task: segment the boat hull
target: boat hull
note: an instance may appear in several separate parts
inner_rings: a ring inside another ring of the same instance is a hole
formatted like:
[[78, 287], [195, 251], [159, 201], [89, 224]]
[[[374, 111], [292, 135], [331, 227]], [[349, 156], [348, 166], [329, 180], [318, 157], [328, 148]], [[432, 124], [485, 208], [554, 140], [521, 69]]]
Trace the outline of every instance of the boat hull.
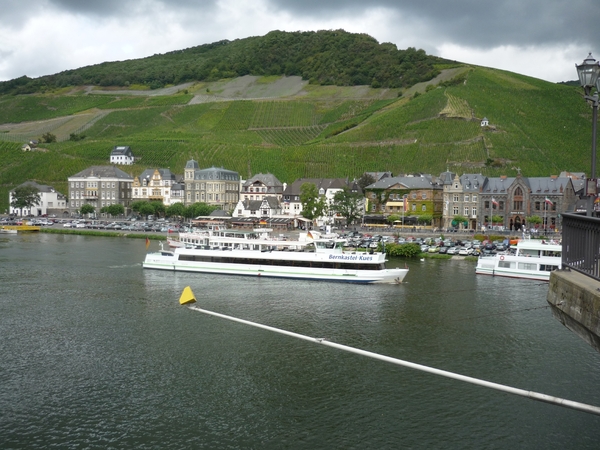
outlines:
[[164, 252], [148, 254], [143, 264], [144, 269], [220, 274], [293, 279], [315, 280], [365, 284], [378, 283], [394, 284], [402, 282], [408, 272], [408, 269], [397, 268], [393, 269], [370, 270], [323, 268], [300, 267], [284, 265], [232, 263], [193, 261], [180, 261], [175, 256], [168, 255]]
[[506, 255], [498, 255], [490, 257], [479, 257], [476, 269], [476, 274], [535, 280], [546, 281], [550, 279], [551, 270], [544, 270], [542, 267], [555, 270], [560, 269], [561, 265], [560, 258], [531, 258]]

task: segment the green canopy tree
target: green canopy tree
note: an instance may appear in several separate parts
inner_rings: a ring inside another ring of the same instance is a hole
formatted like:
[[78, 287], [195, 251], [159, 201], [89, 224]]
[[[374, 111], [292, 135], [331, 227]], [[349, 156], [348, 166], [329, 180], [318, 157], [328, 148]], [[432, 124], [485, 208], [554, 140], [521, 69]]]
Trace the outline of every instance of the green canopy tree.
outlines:
[[171, 205], [166, 208], [165, 215], [168, 217], [183, 217], [184, 215], [185, 206], [180, 202]]
[[536, 215], [532, 215], [532, 216], [526, 218], [527, 224], [529, 224], [535, 226], [535, 225], [539, 225], [543, 223], [543, 219], [540, 216]]
[[457, 226], [461, 225], [466, 228], [468, 224], [468, 218], [463, 215], [458, 214], [453, 216], [453, 218], [452, 223], [451, 221], [452, 226]]
[[88, 203], [87, 203], [83, 205], [82, 205], [79, 211], [79, 212], [81, 215], [92, 214], [95, 212], [95, 207], [92, 205]]
[[140, 215], [147, 217], [150, 215], [154, 215], [155, 213], [155, 207], [152, 203], [148, 202], [142, 202], [142, 204], [138, 206], [138, 211]]
[[116, 203], [118, 204], [113, 204], [106, 207], [108, 214], [109, 214], [113, 217], [115, 217], [124, 214], [125, 210], [124, 209], [124, 205]]
[[302, 205], [302, 216], [307, 219], [312, 220], [323, 215], [325, 213], [327, 205], [326, 206], [325, 197], [320, 196], [316, 185], [312, 183], [303, 183], [301, 187], [300, 201]]
[[10, 206], [21, 211], [21, 215], [23, 215], [23, 209], [30, 209], [34, 206], [39, 204], [41, 200], [39, 189], [32, 185], [25, 185], [17, 187], [13, 192], [12, 195], [13, 200], [11, 201]]
[[346, 225], [350, 225], [362, 216], [362, 202], [363, 196], [359, 193], [350, 191], [347, 186], [342, 190], [335, 193], [330, 209], [346, 219]]

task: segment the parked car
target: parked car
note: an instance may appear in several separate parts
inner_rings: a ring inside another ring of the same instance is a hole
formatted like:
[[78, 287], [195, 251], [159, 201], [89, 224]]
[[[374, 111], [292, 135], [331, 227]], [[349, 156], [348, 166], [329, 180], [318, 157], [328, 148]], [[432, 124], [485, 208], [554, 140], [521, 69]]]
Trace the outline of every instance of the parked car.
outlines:
[[439, 253], [442, 254], [446, 254], [449, 250], [450, 248], [446, 246], [442, 246], [441, 248], [440, 246]]
[[473, 251], [472, 248], [468, 248], [464, 247], [458, 251], [458, 255], [461, 256], [469, 256], [471, 255]]
[[447, 254], [452, 255], [457, 255], [459, 252], [459, 248], [457, 247], [452, 247], [448, 249]]

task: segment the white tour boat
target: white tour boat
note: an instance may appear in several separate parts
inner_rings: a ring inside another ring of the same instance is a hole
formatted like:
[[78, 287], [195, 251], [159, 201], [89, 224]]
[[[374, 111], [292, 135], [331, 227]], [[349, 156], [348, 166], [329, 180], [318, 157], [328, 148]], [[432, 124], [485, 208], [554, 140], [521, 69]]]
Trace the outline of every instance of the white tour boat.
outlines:
[[489, 256], [480, 255], [476, 268], [476, 274], [481, 274], [538, 280], [549, 281], [551, 271], [556, 270], [561, 268], [561, 263], [562, 245], [551, 241], [527, 239], [523, 239], [518, 242], [516, 248], [516, 253], [505, 252]]
[[171, 250], [163, 250], [147, 254], [143, 264], [143, 268], [152, 269], [208, 273], [335, 281], [361, 283], [401, 283], [408, 272], [408, 268], [399, 268], [389, 269], [385, 268], [386, 254], [378, 252], [367, 252], [345, 251], [343, 245], [345, 241], [341, 239], [320, 237], [315, 232], [302, 235], [299, 240], [288, 240], [284, 238], [272, 238], [269, 229], [259, 229], [252, 231], [239, 231], [228, 229], [202, 231], [181, 235], [179, 241], [183, 244]]

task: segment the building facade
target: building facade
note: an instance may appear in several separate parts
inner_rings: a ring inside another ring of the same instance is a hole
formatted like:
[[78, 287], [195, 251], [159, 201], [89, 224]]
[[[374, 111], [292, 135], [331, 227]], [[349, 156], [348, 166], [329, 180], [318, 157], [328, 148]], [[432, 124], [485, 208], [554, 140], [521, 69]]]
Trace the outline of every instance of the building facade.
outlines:
[[132, 193], [133, 177], [114, 166], [92, 166], [68, 178], [69, 194], [69, 210], [71, 214], [77, 213], [84, 204], [91, 204], [98, 212], [101, 208], [115, 204], [119, 204], [123, 205], [126, 214], [128, 214], [132, 199]]
[[125, 165], [131, 165], [135, 163], [135, 158], [131, 149], [129, 146], [115, 146], [111, 152], [110, 159], [110, 164]]
[[[547, 230], [561, 229], [560, 216], [561, 212], [569, 212], [574, 210], [577, 198], [571, 178], [559, 176], [541, 177], [524, 177], [519, 173], [516, 177], [512, 178], [504, 176], [497, 178], [488, 178], [481, 189], [478, 206], [482, 229], [496, 229], [517, 231], [542, 229]], [[538, 217], [541, 223], [528, 224], [529, 218]]]
[[[31, 215], [36, 216], [43, 216], [48, 215], [63, 216], [67, 210], [68, 205], [66, 197], [51, 186], [39, 184], [33, 181], [28, 181], [18, 186], [18, 187], [31, 186], [37, 189], [39, 193], [40, 199], [39, 203], [29, 208], [18, 209], [10, 206], [9, 211], [10, 215], [18, 215], [27, 216]], [[14, 201], [14, 190], [9, 191], [9, 205]]]
[[240, 198], [242, 200], [261, 200], [266, 197], [275, 197], [280, 201], [282, 198], [284, 186], [273, 174], [264, 174], [260, 173], [242, 183]]
[[464, 174], [460, 176], [450, 172], [443, 172], [440, 177], [443, 185], [443, 204], [442, 229], [465, 229], [474, 230], [478, 229], [479, 193], [480, 190], [488, 179], [481, 174]]
[[225, 211], [232, 211], [239, 201], [240, 187], [240, 178], [238, 173], [222, 168], [213, 167], [206, 169], [199, 169], [198, 162], [191, 160], [186, 163], [184, 171], [185, 197], [184, 205], [188, 206], [197, 203], [204, 203], [216, 206]]
[[379, 217], [381, 223], [387, 223], [387, 218], [391, 215], [402, 217], [401, 221], [405, 224], [413, 224], [430, 222], [433, 227], [440, 227], [442, 220], [442, 210], [443, 188], [441, 182], [430, 175], [422, 175], [418, 176], [401, 176], [385, 178], [366, 187], [365, 192], [367, 203], [367, 213], [369, 218], [374, 220]]
[[159, 201], [166, 206], [183, 201], [178, 191], [174, 197], [172, 190], [176, 183], [176, 176], [168, 169], [146, 169], [139, 177], [135, 177], [132, 186], [132, 197], [134, 201], [138, 201], [142, 200], [149, 201]]

